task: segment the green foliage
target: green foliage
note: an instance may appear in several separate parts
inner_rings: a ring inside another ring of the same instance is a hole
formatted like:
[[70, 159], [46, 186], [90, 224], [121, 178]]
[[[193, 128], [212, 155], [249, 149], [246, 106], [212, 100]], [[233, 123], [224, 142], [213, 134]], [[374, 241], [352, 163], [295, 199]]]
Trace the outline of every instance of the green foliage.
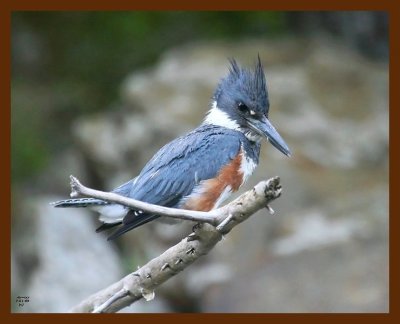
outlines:
[[11, 122], [11, 177], [13, 182], [25, 179], [36, 172], [40, 170], [45, 166], [48, 159], [48, 152], [46, 149], [46, 141], [44, 137], [45, 133], [42, 129], [44, 119], [40, 117], [38, 112], [42, 109], [35, 104], [31, 97], [23, 98], [12, 99]]
[[[23, 179], [45, 167], [50, 155], [59, 150], [60, 143], [69, 144], [59, 133], [54, 131], [61, 126], [68, 132], [69, 125], [76, 116], [107, 109], [110, 104], [118, 98], [119, 84], [127, 74], [137, 68], [142, 68], [152, 64], [163, 51], [170, 47], [198, 40], [209, 41], [222, 39], [234, 41], [246, 37], [260, 37], [273, 36], [286, 31], [285, 14], [281, 12], [189, 12], [175, 11], [159, 12], [141, 11], [135, 12], [13, 12], [12, 19], [13, 44], [12, 51], [13, 92], [12, 113], [12, 174], [13, 180]], [[37, 57], [32, 61], [23, 61], [32, 54], [37, 52]]]
[[97, 100], [87, 106], [88, 111], [104, 108], [104, 103], [115, 98], [118, 82], [130, 71], [135, 68], [151, 64], [161, 52], [169, 47], [196, 40], [210, 40], [223, 39], [238, 40], [243, 37], [253, 36], [262, 37], [274, 35], [285, 30], [285, 15], [281, 12], [151, 12], [139, 12], [28, 12], [14, 13], [13, 20], [15, 24], [24, 23], [42, 38], [48, 48], [46, 55], [46, 69], [40, 73], [48, 74], [48, 78], [64, 79], [71, 82], [75, 80], [87, 83], [98, 95]]

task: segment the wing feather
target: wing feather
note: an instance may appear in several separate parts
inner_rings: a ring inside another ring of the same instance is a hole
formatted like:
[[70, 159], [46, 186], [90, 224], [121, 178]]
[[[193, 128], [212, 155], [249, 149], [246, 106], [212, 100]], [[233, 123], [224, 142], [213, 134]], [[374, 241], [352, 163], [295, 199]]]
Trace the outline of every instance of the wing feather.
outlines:
[[[185, 197], [191, 194], [196, 185], [202, 181], [215, 178], [223, 167], [236, 157], [241, 148], [242, 139], [240, 133], [219, 127], [203, 126], [186, 135], [175, 140], [164, 146], [147, 164], [137, 178], [117, 188], [128, 196], [135, 199], [150, 203], [168, 207], [179, 207], [179, 202]], [[130, 230], [158, 217], [158, 215], [143, 213], [138, 214], [133, 211], [128, 213], [123, 220], [122, 226], [109, 238], [112, 239]]]

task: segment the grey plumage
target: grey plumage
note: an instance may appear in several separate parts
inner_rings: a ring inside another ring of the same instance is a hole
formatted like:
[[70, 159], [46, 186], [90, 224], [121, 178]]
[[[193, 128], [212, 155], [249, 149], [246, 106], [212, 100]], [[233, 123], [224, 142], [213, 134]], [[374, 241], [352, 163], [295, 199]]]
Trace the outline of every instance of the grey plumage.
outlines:
[[[202, 208], [212, 208], [221, 203], [232, 190], [231, 183], [211, 182], [217, 188], [201, 187], [208, 180], [217, 178], [221, 171], [242, 153], [239, 160], [241, 165], [235, 165], [237, 170], [230, 171], [236, 179], [222, 180], [235, 182], [235, 191], [244, 182], [258, 164], [261, 138], [266, 137], [278, 149], [286, 155], [290, 154], [289, 148], [268, 120], [269, 102], [264, 72], [259, 56], [254, 70], [240, 67], [234, 59], [230, 60], [229, 74], [220, 81], [214, 94], [211, 109], [202, 124], [193, 131], [174, 140], [161, 148], [145, 166], [137, 177], [114, 189], [115, 193], [148, 203], [175, 208], [187, 207], [186, 203], [188, 199], [201, 199], [201, 195], [207, 196], [203, 190], [217, 190], [210, 195], [215, 201]], [[54, 207], [90, 207], [101, 214], [100, 219], [105, 223], [96, 230], [100, 231], [120, 226], [108, 239], [113, 239], [132, 229], [155, 219], [160, 216], [91, 198], [61, 200], [54, 203]]]

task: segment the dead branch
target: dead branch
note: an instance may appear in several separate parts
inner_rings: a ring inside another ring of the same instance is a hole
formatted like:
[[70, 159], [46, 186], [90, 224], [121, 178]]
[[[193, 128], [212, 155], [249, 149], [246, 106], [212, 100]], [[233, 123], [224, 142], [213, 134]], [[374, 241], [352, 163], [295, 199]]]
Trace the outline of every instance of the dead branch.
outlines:
[[81, 184], [78, 179], [71, 175], [70, 178], [71, 192], [70, 196], [73, 198], [83, 195], [116, 203], [129, 207], [138, 209], [155, 214], [168, 217], [214, 224], [217, 220], [218, 211], [214, 210], [209, 212], [202, 212], [171, 208], [151, 204], [123, 196], [110, 192], [105, 192], [89, 188]]
[[74, 196], [82, 194], [150, 212], [169, 217], [193, 220], [201, 223], [194, 227], [192, 233], [175, 245], [134, 272], [128, 275], [112, 285], [92, 295], [70, 310], [70, 312], [116, 312], [142, 298], [149, 300], [153, 299], [155, 289], [167, 280], [182, 271], [200, 257], [206, 254], [221, 240], [222, 236], [230, 232], [232, 228], [244, 221], [260, 209], [267, 208], [271, 213], [272, 209], [267, 204], [279, 197], [282, 191], [279, 176], [259, 183], [253, 188], [225, 206], [207, 213], [168, 208], [148, 204], [111, 193], [102, 192], [85, 187], [75, 178], [71, 176], [71, 185]]

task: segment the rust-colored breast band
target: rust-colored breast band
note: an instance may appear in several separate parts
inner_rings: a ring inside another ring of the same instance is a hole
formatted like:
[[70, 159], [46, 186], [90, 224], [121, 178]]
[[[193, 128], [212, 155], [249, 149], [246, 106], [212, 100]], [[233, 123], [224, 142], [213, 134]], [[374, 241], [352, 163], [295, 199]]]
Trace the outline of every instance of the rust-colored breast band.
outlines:
[[216, 203], [228, 186], [229, 186], [232, 192], [237, 191], [242, 184], [243, 180], [243, 173], [241, 170], [242, 158], [243, 156], [240, 150], [239, 154], [228, 164], [221, 169], [216, 178], [203, 181], [201, 191], [196, 195], [188, 199], [182, 207], [185, 209], [201, 211], [209, 211], [213, 209]]

